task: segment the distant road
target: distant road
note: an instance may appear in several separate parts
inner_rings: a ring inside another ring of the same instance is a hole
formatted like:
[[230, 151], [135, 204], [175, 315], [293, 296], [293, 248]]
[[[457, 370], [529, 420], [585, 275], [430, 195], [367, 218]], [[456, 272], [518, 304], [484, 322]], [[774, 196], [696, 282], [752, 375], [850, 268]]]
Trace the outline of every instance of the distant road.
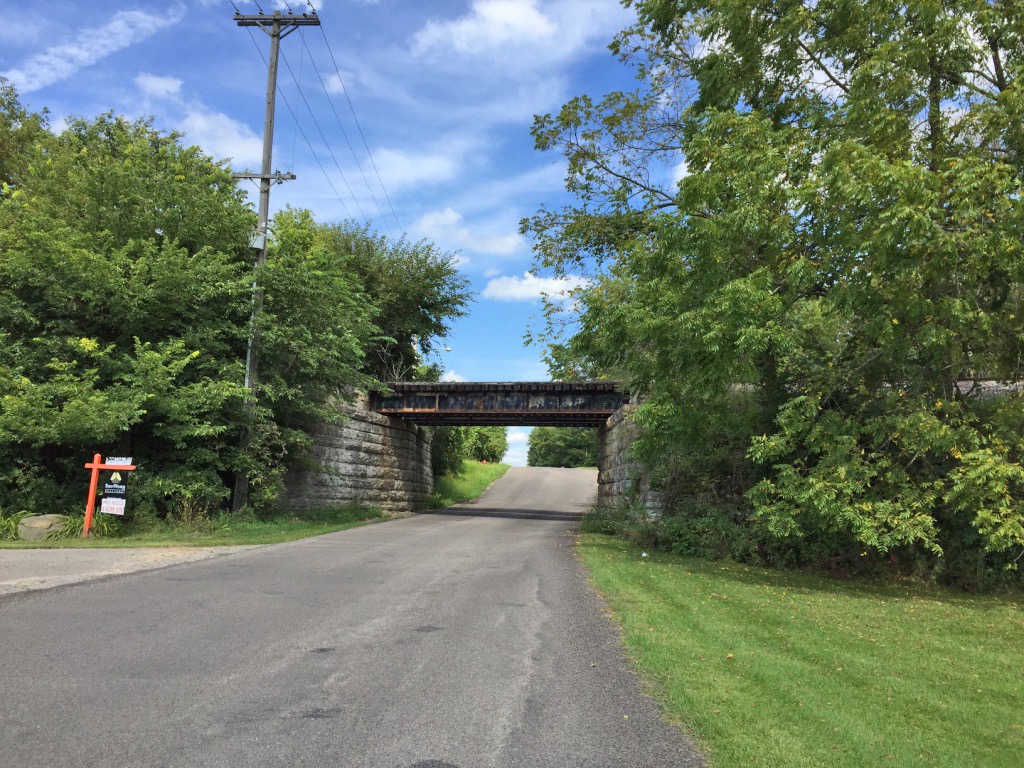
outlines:
[[443, 511], [182, 565], [0, 599], [0, 767], [123, 766], [306, 766], [407, 768], [695, 766], [701, 764], [678, 729], [664, 723], [623, 663], [619, 641], [571, 550], [579, 516], [596, 498], [595, 471], [516, 467], [478, 501]]

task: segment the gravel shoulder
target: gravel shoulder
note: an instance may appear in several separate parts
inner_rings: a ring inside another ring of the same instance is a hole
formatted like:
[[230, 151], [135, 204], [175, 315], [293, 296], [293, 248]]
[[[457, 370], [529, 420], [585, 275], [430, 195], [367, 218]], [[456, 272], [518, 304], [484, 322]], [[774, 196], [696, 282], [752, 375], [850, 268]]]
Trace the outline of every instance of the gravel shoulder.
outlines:
[[106, 549], [60, 549], [0, 550], [0, 595], [21, 593], [88, 581], [109, 576], [149, 570], [189, 562], [197, 561], [256, 548], [252, 546], [229, 546], [225, 547], [145, 547], [133, 549], [112, 548]]

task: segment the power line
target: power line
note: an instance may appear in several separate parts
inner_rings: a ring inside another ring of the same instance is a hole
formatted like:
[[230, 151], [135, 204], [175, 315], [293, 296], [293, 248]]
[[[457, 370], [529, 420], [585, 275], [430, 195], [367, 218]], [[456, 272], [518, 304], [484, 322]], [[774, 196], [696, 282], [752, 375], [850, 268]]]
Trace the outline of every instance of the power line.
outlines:
[[[298, 131], [296, 130], [293, 135], [293, 144], [292, 153], [290, 161], [290, 170], [294, 171], [294, 166], [298, 135]], [[299, 80], [301, 84], [302, 74], [303, 76], [303, 67], [305, 56], [300, 54], [299, 75]], [[299, 33], [301, 40], [302, 33], [300, 29]], [[288, 12], [291, 12], [290, 7]], [[305, 51], [305, 44], [304, 49]]]
[[[277, 86], [277, 92], [283, 102], [291, 115], [300, 134], [303, 138], [313, 157], [339, 202], [345, 211], [347, 218], [352, 218], [350, 210], [338, 192], [319, 157], [316, 153], [309, 139], [299, 123], [296, 115], [280, 86]], [[251, 29], [246, 28], [252, 42], [265, 66], [267, 61], [261, 49], [253, 36]]]
[[[308, 55], [350, 151], [370, 195], [388, 231], [392, 232], [391, 227], [376, 196], [335, 106], [322, 75], [300, 29], [304, 53]], [[324, 41], [366, 153], [399, 231], [402, 227], [368, 144], [329, 41], [324, 34]], [[286, 57], [282, 52], [281, 57], [312, 120], [353, 202], [364, 220], [369, 220], [362, 208], [329, 143], [302, 89], [300, 79], [296, 77]], [[292, 117], [296, 127], [343, 208], [348, 218], [352, 218], [350, 210], [337, 190], [307, 135], [302, 128], [297, 115], [280, 86], [276, 89]], [[251, 40], [265, 65], [266, 60], [251, 31], [247, 29]], [[315, 15], [316, 10], [311, 1], [307, 0], [306, 4]], [[236, 12], [240, 12], [234, 0], [228, 0]]]
[[[361, 206], [352, 189], [321, 127], [314, 114], [305, 95], [299, 85], [298, 92], [309, 113], [314, 125], [317, 129], [332, 159], [362, 218], [368, 221], [369, 219], [362, 210]], [[282, 53], [281, 57], [289, 73], [298, 87], [298, 82], [294, 75], [286, 56]]]
[[[337, 76], [363, 144], [377, 178], [399, 230], [402, 230], [401, 224], [389, 195], [383, 182], [379, 171], [377, 167], [351, 100], [329, 41], [322, 27], [321, 32]], [[316, 10], [310, 0], [306, 0], [307, 5], [314, 14]]]
[[[368, 192], [373, 200], [382, 219], [390, 232], [391, 228], [376, 196], [373, 191], [362, 165], [345, 129], [319, 69], [310, 52], [310, 59], [325, 94], [350, 151], [359, 171], [363, 178]], [[304, 50], [309, 51], [303, 36], [300, 32], [300, 37]]]

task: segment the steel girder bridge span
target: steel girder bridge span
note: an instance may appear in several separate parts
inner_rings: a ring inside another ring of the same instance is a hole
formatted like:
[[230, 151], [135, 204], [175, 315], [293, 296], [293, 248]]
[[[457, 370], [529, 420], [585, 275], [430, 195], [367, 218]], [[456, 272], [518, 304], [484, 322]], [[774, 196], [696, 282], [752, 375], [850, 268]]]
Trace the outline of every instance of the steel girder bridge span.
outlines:
[[484, 383], [462, 382], [401, 382], [388, 384], [391, 393], [371, 394], [370, 409], [384, 415], [398, 417], [422, 426], [553, 426], [598, 427], [629, 401], [629, 396], [617, 382], [590, 381], [586, 382], [504, 382]]

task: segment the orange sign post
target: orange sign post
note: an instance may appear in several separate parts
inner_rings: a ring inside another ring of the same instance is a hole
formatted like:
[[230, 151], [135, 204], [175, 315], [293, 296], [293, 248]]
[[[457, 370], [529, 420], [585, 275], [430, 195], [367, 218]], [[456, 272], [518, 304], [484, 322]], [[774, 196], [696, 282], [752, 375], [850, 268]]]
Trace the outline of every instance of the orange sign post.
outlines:
[[85, 463], [84, 468], [92, 470], [88, 497], [85, 512], [85, 519], [83, 529], [83, 537], [89, 537], [94, 511], [96, 494], [98, 486], [99, 474], [101, 470], [119, 471], [134, 471], [137, 466], [127, 462], [121, 463], [104, 463], [100, 454], [96, 453], [91, 463]]

